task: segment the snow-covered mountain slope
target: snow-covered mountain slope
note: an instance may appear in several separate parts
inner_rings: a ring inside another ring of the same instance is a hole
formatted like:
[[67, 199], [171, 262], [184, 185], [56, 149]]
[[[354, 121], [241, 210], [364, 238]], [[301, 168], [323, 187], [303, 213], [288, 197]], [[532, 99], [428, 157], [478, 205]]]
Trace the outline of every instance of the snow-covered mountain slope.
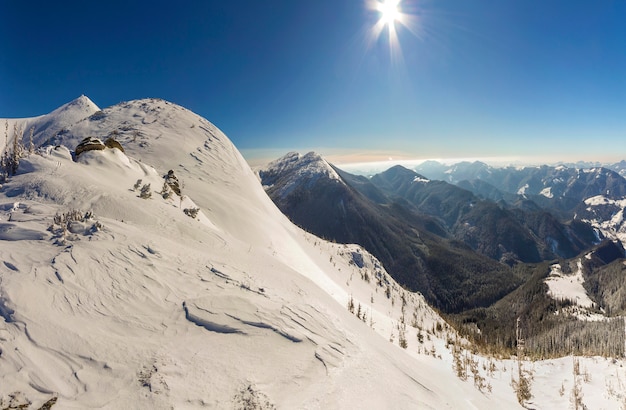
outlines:
[[[37, 144], [50, 139], [47, 134], [60, 127], [53, 119], [77, 118], [52, 137], [55, 144], [21, 160], [18, 171], [0, 190], [0, 409], [32, 403], [33, 409], [56, 398], [55, 408], [436, 408], [519, 408], [507, 376], [493, 379], [493, 393], [483, 393], [454, 376], [445, 352], [446, 326], [418, 294], [409, 294], [394, 283], [377, 261], [359, 247], [327, 243], [298, 229], [276, 209], [235, 147], [213, 124], [183, 108], [161, 100], [137, 100], [85, 115], [95, 107], [72, 103], [40, 119], [45, 128], [37, 131]], [[114, 136], [126, 152], [113, 148], [84, 152], [77, 159], [71, 150], [85, 137], [105, 138]], [[164, 186], [167, 171], [173, 170], [182, 188], [180, 198]], [[410, 339], [406, 350], [397, 346], [402, 336]], [[26, 128], [34, 119], [12, 120]], [[404, 316], [415, 325], [404, 331]], [[418, 342], [418, 333], [429, 336]]]
[[603, 195], [598, 195], [585, 200], [583, 206], [578, 207], [578, 217], [588, 222], [599, 230], [607, 237], [618, 239], [624, 244], [626, 244], [626, 224], [624, 218], [624, 211], [626, 208], [626, 198], [620, 199], [610, 199]]

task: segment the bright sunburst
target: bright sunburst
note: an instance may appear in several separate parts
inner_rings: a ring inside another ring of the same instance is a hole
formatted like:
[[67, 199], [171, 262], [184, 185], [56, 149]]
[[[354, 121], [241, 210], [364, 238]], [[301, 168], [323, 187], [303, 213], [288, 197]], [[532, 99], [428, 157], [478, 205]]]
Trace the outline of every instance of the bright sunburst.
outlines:
[[390, 27], [394, 25], [396, 20], [400, 19], [401, 15], [399, 7], [400, 0], [386, 0], [377, 3], [377, 9], [381, 15], [380, 20], [384, 26]]
[[378, 13], [378, 19], [371, 30], [372, 40], [378, 40], [386, 30], [389, 43], [389, 49], [393, 60], [401, 60], [402, 56], [397, 29], [399, 23], [417, 36], [417, 16], [410, 14], [403, 9], [403, 4], [412, 0], [366, 0], [369, 9]]

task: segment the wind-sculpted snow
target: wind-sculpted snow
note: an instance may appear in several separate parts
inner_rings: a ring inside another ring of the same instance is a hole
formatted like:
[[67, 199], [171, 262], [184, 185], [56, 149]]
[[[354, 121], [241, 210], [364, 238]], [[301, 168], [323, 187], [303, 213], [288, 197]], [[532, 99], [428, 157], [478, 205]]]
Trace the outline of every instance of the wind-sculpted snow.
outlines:
[[217, 313], [209, 311], [201, 307], [198, 307], [195, 303], [190, 306], [187, 305], [187, 302], [183, 302], [183, 307], [186, 319], [195, 324], [209, 331], [228, 334], [229, 333], [245, 333], [240, 329], [230, 325], [236, 325], [236, 321], [222, 313]]
[[2, 317], [3, 318], [5, 322], [9, 323], [14, 321], [13, 314], [15, 313], [14, 310], [7, 306], [7, 303], [5, 299], [1, 296], [0, 297], [0, 317]]
[[[0, 248], [2, 309], [0, 325], [0, 401], [17, 391], [37, 405], [57, 396], [59, 407], [108, 408], [232, 407], [244, 386], [252, 386], [255, 393], [285, 408], [370, 406], [381, 407], [391, 400], [385, 396], [395, 390], [394, 407], [408, 407], [423, 401], [419, 392], [404, 394], [414, 382], [388, 362], [402, 359], [402, 352], [391, 352], [392, 359], [379, 359], [376, 351], [385, 352], [394, 347], [346, 311], [347, 294], [328, 273], [334, 270], [327, 253], [319, 253], [303, 233], [288, 222], [268, 199], [254, 175], [226, 137], [209, 122], [180, 107], [158, 100], [146, 100], [117, 105], [72, 125], [54, 137], [59, 146], [40, 149], [40, 154], [23, 158], [17, 175], [1, 188], [0, 219], [6, 231], [19, 232], [21, 241], [3, 241]], [[71, 150], [87, 135], [103, 139], [114, 134], [126, 152], [113, 149], [84, 152], [76, 162]], [[158, 194], [170, 169], [181, 182], [181, 196], [167, 197]], [[151, 195], [143, 200], [135, 185], [149, 185]], [[385, 374], [383, 381], [363, 379], [364, 374]], [[430, 403], [444, 403], [442, 392], [425, 400]], [[198, 215], [191, 219], [183, 210], [198, 207]], [[360, 386], [352, 387], [357, 376]]]
[[38, 231], [21, 228], [18, 225], [9, 223], [0, 223], [0, 240], [10, 241], [33, 240], [41, 240], [46, 238], [48, 236], [46, 234]]

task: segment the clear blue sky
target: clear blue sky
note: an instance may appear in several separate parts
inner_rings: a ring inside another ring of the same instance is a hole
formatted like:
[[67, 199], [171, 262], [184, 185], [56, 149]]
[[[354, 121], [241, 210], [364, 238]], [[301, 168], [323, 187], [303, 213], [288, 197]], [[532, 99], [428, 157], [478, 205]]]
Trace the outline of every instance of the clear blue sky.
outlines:
[[402, 59], [391, 56], [387, 31], [371, 42], [369, 32], [381, 15], [363, 0], [297, 0], [115, 1], [31, 1], [5, 0], [0, 1], [0, 117], [20, 117], [44, 114], [84, 93], [101, 107], [136, 98], [160, 97], [182, 105], [213, 121], [245, 154], [257, 149], [289, 150], [314, 148], [324, 152], [396, 152], [423, 158], [547, 155], [560, 159], [626, 158], [626, 1], [550, 0], [403, 0], [398, 7], [414, 18], [413, 32], [396, 22]]

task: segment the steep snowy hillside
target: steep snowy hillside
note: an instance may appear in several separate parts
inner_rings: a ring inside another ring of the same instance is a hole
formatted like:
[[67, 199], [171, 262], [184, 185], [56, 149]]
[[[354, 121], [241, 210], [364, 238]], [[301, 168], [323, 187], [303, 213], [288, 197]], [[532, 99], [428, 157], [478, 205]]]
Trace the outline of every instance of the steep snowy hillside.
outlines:
[[[88, 104], [70, 104], [44, 117], [13, 121], [24, 129], [38, 121], [44, 128], [35, 132], [37, 145], [49, 140], [58, 146], [48, 146], [21, 160], [17, 174], [0, 188], [0, 409], [54, 404], [56, 408], [421, 408], [519, 408], [507, 375], [492, 378], [493, 391], [484, 393], [454, 375], [443, 344], [450, 335], [445, 324], [418, 295], [400, 289], [374, 258], [356, 246], [329, 244], [296, 228], [276, 209], [233, 144], [209, 122], [183, 108], [161, 100], [141, 100], [120, 104], [100, 111]], [[113, 136], [124, 149], [103, 147], [76, 155], [73, 148], [87, 136], [104, 141]]]

